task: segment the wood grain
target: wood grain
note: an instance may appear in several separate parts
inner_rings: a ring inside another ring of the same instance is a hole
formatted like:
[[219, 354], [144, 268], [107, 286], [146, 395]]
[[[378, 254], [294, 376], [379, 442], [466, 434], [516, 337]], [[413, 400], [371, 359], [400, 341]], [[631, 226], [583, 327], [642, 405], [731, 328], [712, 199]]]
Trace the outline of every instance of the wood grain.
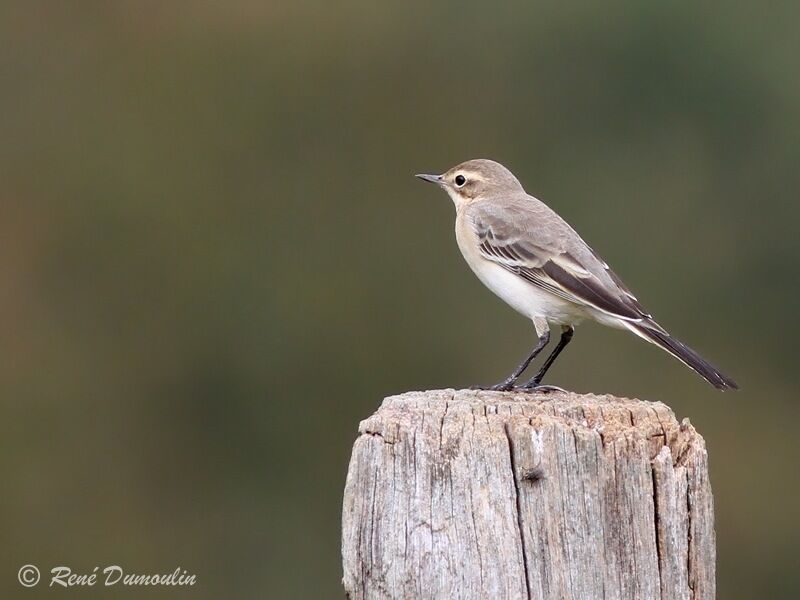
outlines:
[[681, 424], [663, 403], [572, 393], [533, 394], [440, 390], [405, 394], [385, 399], [378, 412], [361, 423], [350, 462], [344, 494], [342, 546], [345, 591], [351, 599], [459, 598], [464, 599], [676, 599], [709, 600], [715, 597], [715, 542], [712, 499], [705, 442], [686, 419]]

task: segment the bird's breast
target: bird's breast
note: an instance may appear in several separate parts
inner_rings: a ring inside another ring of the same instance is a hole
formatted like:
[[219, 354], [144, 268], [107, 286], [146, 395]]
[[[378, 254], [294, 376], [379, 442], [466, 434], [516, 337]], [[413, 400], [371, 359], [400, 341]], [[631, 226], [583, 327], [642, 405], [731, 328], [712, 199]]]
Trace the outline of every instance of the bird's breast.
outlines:
[[544, 317], [553, 323], [569, 324], [578, 322], [585, 316], [578, 306], [537, 287], [496, 263], [484, 258], [480, 253], [478, 236], [463, 218], [457, 218], [455, 230], [458, 246], [468, 265], [484, 285], [518, 312], [529, 318]]

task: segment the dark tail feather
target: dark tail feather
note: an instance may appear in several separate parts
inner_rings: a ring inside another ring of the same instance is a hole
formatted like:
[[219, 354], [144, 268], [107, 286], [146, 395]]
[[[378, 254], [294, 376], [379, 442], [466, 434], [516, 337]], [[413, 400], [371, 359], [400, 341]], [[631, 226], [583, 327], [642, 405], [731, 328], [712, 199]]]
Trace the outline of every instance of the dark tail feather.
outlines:
[[733, 380], [719, 371], [719, 370], [704, 359], [696, 352], [664, 331], [654, 323], [650, 326], [647, 324], [629, 323], [630, 328], [644, 338], [665, 350], [691, 368], [716, 388], [721, 390], [730, 389], [738, 389], [737, 383]]

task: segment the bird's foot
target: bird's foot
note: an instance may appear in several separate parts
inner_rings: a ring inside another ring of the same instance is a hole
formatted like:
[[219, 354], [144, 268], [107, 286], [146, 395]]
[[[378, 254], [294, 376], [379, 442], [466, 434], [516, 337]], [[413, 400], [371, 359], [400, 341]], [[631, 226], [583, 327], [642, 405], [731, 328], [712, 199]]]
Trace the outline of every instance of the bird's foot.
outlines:
[[536, 392], [541, 393], [562, 392], [566, 394], [566, 390], [557, 386], [540, 384], [536, 381], [530, 381], [520, 386], [516, 386], [513, 381], [506, 380], [493, 385], [474, 385], [470, 387], [471, 390], [492, 391], [496, 391], [505, 392], [510, 391], [528, 393]]
[[476, 385], [470, 386], [470, 390], [495, 391], [502, 391], [500, 392], [510, 391], [516, 389], [513, 383], [506, 381], [497, 384], [491, 385]]
[[533, 393], [544, 393], [559, 392], [566, 393], [566, 390], [557, 386], [550, 385], [532, 384], [527, 384], [517, 389], [524, 392]]

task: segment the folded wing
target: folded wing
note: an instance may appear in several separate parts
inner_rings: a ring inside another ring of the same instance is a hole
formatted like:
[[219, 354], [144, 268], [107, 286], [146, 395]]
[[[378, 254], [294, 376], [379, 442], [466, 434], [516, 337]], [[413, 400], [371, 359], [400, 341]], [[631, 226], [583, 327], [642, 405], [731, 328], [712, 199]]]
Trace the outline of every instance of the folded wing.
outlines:
[[666, 351], [694, 370], [718, 389], [738, 389], [737, 384], [689, 347], [671, 336], [656, 323], [621, 280], [579, 236], [569, 225], [546, 207], [538, 203], [509, 205], [474, 205], [469, 215], [469, 220], [478, 238], [481, 255], [534, 285], [578, 305], [591, 307], [617, 320], [619, 324]]
[[[471, 216], [471, 222], [478, 237], [481, 255], [523, 278], [532, 284], [578, 305], [588, 306], [614, 317], [636, 322], [652, 318], [622, 282], [580, 237], [559, 218], [553, 214], [521, 214], [512, 208], [505, 213], [494, 206], [491, 211], [475, 210]], [[559, 220], [551, 222], [536, 222], [538, 217], [546, 217]], [[557, 228], [570, 228], [560, 236]], [[535, 230], [537, 226], [542, 228], [541, 235]]]

